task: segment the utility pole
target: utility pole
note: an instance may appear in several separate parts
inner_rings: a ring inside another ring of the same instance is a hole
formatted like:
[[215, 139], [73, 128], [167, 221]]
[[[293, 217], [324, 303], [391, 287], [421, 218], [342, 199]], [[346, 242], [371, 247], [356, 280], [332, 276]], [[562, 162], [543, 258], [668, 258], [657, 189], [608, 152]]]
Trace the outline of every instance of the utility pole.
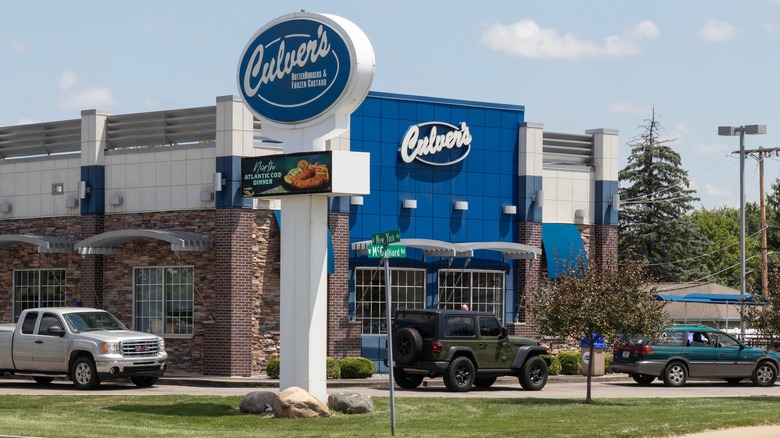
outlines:
[[744, 151], [745, 154], [752, 156], [757, 153], [758, 155], [760, 182], [760, 220], [761, 236], [760, 240], [761, 260], [761, 295], [766, 298], [768, 293], [768, 277], [767, 240], [766, 207], [764, 183], [764, 158], [773, 154], [777, 155], [780, 151], [780, 148], [773, 148], [767, 149], [760, 147], [757, 149]]

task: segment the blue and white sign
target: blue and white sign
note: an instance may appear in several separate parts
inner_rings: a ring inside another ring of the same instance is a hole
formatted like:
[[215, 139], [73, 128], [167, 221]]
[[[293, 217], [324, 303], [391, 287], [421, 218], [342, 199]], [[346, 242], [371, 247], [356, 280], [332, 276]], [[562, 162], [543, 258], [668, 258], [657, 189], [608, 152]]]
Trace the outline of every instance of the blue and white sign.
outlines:
[[[245, 103], [259, 118], [282, 124], [300, 124], [338, 110], [345, 103], [350, 104], [349, 112], [358, 106], [367, 93], [373, 78], [373, 50], [364, 34], [350, 22], [340, 17], [303, 12], [281, 17], [267, 24], [252, 37], [241, 55], [238, 68], [238, 86]], [[358, 70], [367, 70], [358, 66], [359, 51], [353, 42], [354, 32], [352, 28], [357, 29], [358, 48], [367, 45], [371, 56], [362, 56], [370, 61], [370, 76], [367, 81], [357, 79]], [[362, 96], [356, 100], [352, 94], [356, 85], [363, 87]]]
[[400, 149], [401, 158], [406, 164], [416, 160], [429, 165], [442, 166], [452, 165], [464, 160], [470, 151], [472, 137], [466, 123], [462, 122], [457, 126], [442, 122], [429, 122], [410, 126], [404, 136]]

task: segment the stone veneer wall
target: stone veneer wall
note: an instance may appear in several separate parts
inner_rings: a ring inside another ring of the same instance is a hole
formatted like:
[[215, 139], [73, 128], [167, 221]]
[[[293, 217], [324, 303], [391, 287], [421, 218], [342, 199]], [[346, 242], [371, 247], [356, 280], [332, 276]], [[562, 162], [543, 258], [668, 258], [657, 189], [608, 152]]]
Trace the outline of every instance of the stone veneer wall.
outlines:
[[279, 358], [280, 334], [280, 248], [281, 238], [280, 229], [272, 211], [268, 210], [258, 210], [255, 215], [254, 230], [252, 234], [253, 245], [252, 254], [253, 277], [252, 282], [254, 305], [252, 319], [252, 375], [259, 375], [264, 374], [267, 367], [268, 359]]
[[361, 353], [361, 324], [349, 321], [349, 213], [329, 212], [328, 223], [332, 238], [335, 273], [328, 275], [328, 341], [327, 352], [328, 356], [338, 359], [346, 357], [359, 357]]
[[[510, 333], [514, 335], [533, 337], [538, 337], [538, 326], [534, 323], [532, 314], [533, 304], [532, 292], [538, 284], [543, 273], [541, 268], [543, 260], [542, 255], [533, 260], [519, 260], [517, 268], [517, 288], [518, 300], [517, 319], [516, 323], [508, 325]], [[535, 247], [542, 248], [541, 236], [542, 232], [542, 224], [537, 222], [521, 222], [518, 226], [518, 242]]]
[[[77, 253], [59, 253], [39, 254], [36, 246], [24, 243], [18, 243], [0, 249], [0, 260], [2, 260], [2, 269], [0, 269], [0, 323], [12, 323], [14, 318], [13, 311], [13, 274], [15, 270], [34, 269], [65, 269], [65, 293], [66, 303], [71, 304], [80, 299], [85, 300], [81, 293], [82, 289], [82, 268], [83, 260]], [[81, 223], [79, 217], [69, 216], [62, 217], [13, 220], [6, 220], [0, 221], [0, 234], [31, 234], [63, 238], [75, 242], [81, 239]]]

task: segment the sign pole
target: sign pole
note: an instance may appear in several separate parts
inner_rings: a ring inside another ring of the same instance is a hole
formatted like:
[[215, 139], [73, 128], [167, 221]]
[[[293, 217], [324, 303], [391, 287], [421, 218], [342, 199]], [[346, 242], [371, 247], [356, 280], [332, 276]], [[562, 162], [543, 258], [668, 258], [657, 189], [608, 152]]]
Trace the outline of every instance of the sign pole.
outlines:
[[388, 257], [383, 257], [385, 272], [386, 306], [386, 323], [387, 331], [389, 380], [390, 402], [390, 406], [391, 426], [392, 436], [396, 435], [395, 401], [394, 398], [394, 371], [393, 348], [391, 309], [391, 277]]

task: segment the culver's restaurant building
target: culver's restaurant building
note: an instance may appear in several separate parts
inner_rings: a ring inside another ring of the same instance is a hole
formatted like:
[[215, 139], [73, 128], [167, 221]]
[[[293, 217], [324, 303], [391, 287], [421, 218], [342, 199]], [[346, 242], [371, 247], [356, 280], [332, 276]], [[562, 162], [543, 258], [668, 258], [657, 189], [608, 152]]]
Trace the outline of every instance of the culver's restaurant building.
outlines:
[[[279, 356], [280, 206], [285, 197], [253, 198], [241, 193], [241, 159], [282, 153], [280, 147], [264, 137], [262, 127], [236, 96], [223, 96], [211, 106], [144, 113], [114, 115], [85, 109], [79, 119], [0, 127], [0, 323], [14, 322], [25, 307], [83, 304], [110, 310], [131, 328], [163, 335], [169, 352], [171, 372], [235, 376], [263, 375], [268, 358]], [[349, 132], [328, 142], [327, 149], [370, 153], [370, 195], [330, 197], [328, 219], [328, 356], [364, 356], [382, 364], [386, 331], [384, 273], [379, 259], [367, 257], [372, 234], [398, 229], [407, 257], [391, 259], [392, 308], [452, 308], [467, 304], [473, 309], [495, 312], [514, 333], [539, 336], [528, 311], [530, 291], [544, 277], [556, 277], [562, 262], [584, 254], [590, 266], [617, 263], [617, 132], [603, 128], [575, 134], [545, 131], [543, 124], [525, 122], [524, 106], [372, 92], [351, 116]]]

